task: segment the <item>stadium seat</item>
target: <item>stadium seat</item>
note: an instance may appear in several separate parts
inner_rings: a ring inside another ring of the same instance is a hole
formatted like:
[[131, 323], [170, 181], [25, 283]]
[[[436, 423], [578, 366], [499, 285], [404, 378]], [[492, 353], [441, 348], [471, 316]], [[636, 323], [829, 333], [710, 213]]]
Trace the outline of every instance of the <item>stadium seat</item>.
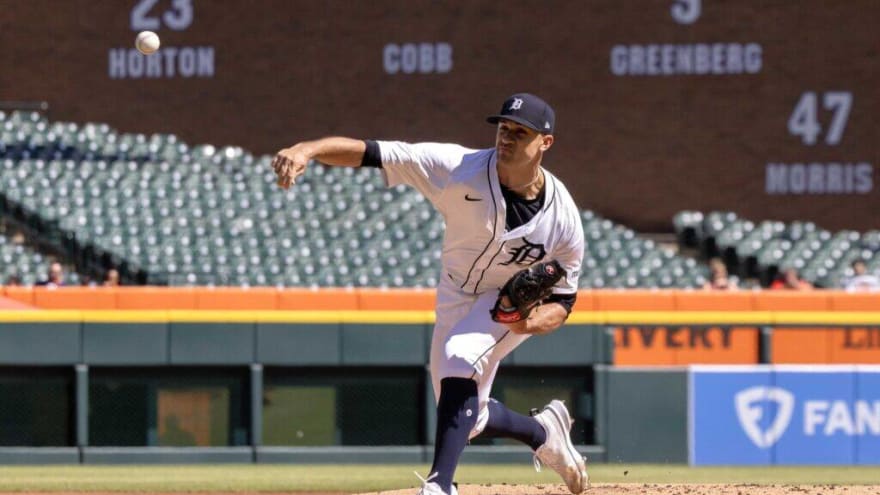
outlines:
[[[173, 135], [119, 133], [105, 124], [48, 122], [37, 113], [13, 113], [3, 119], [0, 131], [0, 186], [7, 197], [36, 212], [43, 219], [54, 221], [82, 246], [94, 245], [119, 259], [149, 269], [148, 280], [181, 285], [235, 283], [250, 285], [325, 285], [434, 286], [439, 268], [440, 245], [444, 230], [442, 219], [419, 193], [405, 186], [386, 189], [376, 171], [312, 166], [295, 188], [285, 191], [277, 189], [268, 156], [254, 157], [238, 147], [206, 145], [189, 146]], [[640, 238], [632, 231], [586, 210], [580, 213], [588, 245], [581, 286], [692, 286], [700, 267], [687, 265], [674, 254]], [[675, 263], [673, 272], [657, 275], [657, 269]], [[698, 215], [687, 221], [687, 225], [701, 225], [703, 219]], [[49, 197], [44, 193], [54, 187], [57, 193]], [[326, 253], [328, 257], [315, 259], [316, 252]]]
[[[707, 214], [699, 244], [709, 247], [704, 250], [704, 255], [714, 250], [715, 254], [726, 254], [727, 266], [739, 266], [739, 273], [746, 277], [759, 277], [765, 284], [781, 269], [792, 267], [800, 271], [803, 278], [822, 287], [837, 287], [853, 259], [860, 258], [872, 263], [879, 258], [875, 255], [880, 247], [880, 231], [868, 231], [863, 234], [848, 230], [832, 233], [811, 222], [795, 221], [788, 224], [778, 221], [763, 221], [750, 230], [745, 220], [729, 212], [714, 212]], [[683, 225], [684, 212], [680, 212], [672, 222]], [[695, 216], [695, 212], [687, 212], [690, 217]], [[712, 225], [705, 229], [707, 221]]]

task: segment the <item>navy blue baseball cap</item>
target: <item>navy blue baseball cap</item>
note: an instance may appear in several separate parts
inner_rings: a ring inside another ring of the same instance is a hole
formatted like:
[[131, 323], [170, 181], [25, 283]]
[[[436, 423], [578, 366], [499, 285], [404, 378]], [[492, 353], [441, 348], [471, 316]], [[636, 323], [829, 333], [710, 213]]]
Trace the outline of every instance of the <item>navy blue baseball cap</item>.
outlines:
[[527, 93], [517, 93], [505, 100], [499, 113], [488, 117], [487, 121], [492, 124], [496, 124], [501, 119], [507, 119], [532, 129], [543, 134], [552, 134], [555, 127], [555, 113], [551, 106], [537, 96]]

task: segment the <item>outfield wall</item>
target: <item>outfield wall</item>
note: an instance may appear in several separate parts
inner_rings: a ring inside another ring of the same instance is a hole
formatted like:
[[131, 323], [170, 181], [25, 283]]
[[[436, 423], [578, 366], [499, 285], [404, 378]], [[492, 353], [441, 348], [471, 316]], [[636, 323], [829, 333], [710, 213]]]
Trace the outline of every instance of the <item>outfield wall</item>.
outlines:
[[[374, 462], [412, 462], [429, 460], [434, 429], [433, 396], [426, 367], [432, 312], [135, 311], [56, 311], [0, 311], [0, 424], [13, 425], [0, 431], [0, 463], [69, 462], [342, 462], [367, 457]], [[688, 416], [688, 397], [694, 395], [686, 366], [615, 366], [615, 335], [621, 326], [643, 329], [666, 327], [705, 329], [751, 325], [761, 329], [752, 364], [772, 359], [773, 335], [791, 326], [877, 326], [880, 316], [870, 312], [665, 312], [599, 311], [573, 314], [567, 326], [551, 335], [530, 339], [508, 357], [496, 382], [495, 396], [523, 413], [554, 398], [565, 398], [577, 420], [572, 438], [593, 461], [650, 462], [696, 462], [688, 438], [702, 438], [705, 430], [693, 429]], [[511, 443], [476, 439], [468, 452], [469, 459], [490, 462], [528, 460], [528, 450]], [[711, 400], [723, 408], [728, 399], [717, 397]]]
[[[613, 335], [613, 364], [624, 365], [752, 364], [764, 363], [791, 364], [817, 363], [838, 364], [880, 362], [880, 320], [875, 313], [880, 307], [880, 293], [853, 293], [834, 290], [792, 291], [594, 290], [581, 290], [569, 324], [604, 325]], [[353, 323], [377, 311], [398, 311], [417, 312], [415, 323], [431, 325], [436, 291], [417, 289], [344, 289], [196, 287], [68, 287], [57, 290], [28, 287], [0, 287], [0, 296], [35, 308], [70, 311], [60, 318], [80, 318], [79, 310], [99, 310], [96, 317], [103, 322], [119, 322], [134, 316], [148, 323], [170, 318], [195, 321], [188, 311], [227, 310], [218, 322], [250, 321], [250, 312], [264, 312], [263, 322], [306, 322], [317, 317], [333, 322], [342, 317]]]
[[[283, 310], [296, 311], [319, 310], [337, 311], [344, 310], [416, 310], [433, 311], [437, 293], [432, 289], [334, 288], [272, 287], [175, 287], [153, 286], [93, 287], [68, 286], [58, 289], [0, 285], [0, 296], [42, 309], [105, 310]], [[708, 291], [684, 289], [581, 289], [578, 294], [575, 312], [616, 311], [714, 311], [737, 312], [793, 311], [810, 312], [877, 311], [880, 307], [880, 292], [851, 292], [827, 289], [810, 291], [745, 290], [729, 291]]]
[[[13, 426], [0, 429], [0, 463], [71, 462], [101, 463], [134, 462], [427, 462], [430, 457], [434, 426], [434, 399], [426, 366], [432, 313], [338, 312], [321, 316], [273, 312], [90, 312], [62, 311], [0, 312], [0, 424]], [[610, 335], [591, 325], [575, 325], [546, 338], [529, 340], [506, 359], [505, 372], [496, 382], [496, 396], [523, 413], [554, 398], [565, 398], [582, 429], [574, 436], [585, 454], [598, 461], [604, 458], [603, 449], [594, 443], [592, 364], [610, 361]], [[478, 440], [467, 454], [469, 460], [487, 462], [526, 462], [530, 458], [525, 447], [498, 441]]]

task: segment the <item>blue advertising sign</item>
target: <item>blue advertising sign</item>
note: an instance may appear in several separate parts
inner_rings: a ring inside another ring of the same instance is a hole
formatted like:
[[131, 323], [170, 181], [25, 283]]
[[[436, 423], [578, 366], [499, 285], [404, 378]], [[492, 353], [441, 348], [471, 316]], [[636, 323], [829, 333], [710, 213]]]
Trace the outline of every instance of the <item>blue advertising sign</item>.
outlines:
[[690, 459], [692, 465], [839, 464], [880, 464], [880, 366], [777, 366], [694, 366], [690, 368], [689, 409]]
[[776, 372], [775, 377], [775, 387], [793, 392], [797, 414], [792, 414], [785, 435], [780, 438], [774, 447], [775, 464], [855, 464], [854, 432], [851, 427], [851, 420], [846, 417], [855, 402], [855, 374], [847, 371], [819, 372]]
[[[857, 396], [861, 399], [856, 404], [856, 410], [854, 414], [854, 426], [857, 433], [855, 455], [859, 464], [867, 464], [880, 465], [880, 400], [877, 400], [880, 395], [880, 372], [857, 374], [856, 383]], [[874, 397], [873, 401], [868, 398]]]

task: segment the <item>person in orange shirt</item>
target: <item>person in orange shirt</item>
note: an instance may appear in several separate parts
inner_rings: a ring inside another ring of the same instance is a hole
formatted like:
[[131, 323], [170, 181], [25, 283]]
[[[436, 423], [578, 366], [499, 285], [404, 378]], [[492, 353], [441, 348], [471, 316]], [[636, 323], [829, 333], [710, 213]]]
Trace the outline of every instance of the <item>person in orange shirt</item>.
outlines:
[[811, 290], [815, 287], [810, 282], [799, 277], [798, 271], [794, 268], [790, 267], [783, 270], [780, 276], [775, 279], [770, 286], [770, 289], [775, 290]]

